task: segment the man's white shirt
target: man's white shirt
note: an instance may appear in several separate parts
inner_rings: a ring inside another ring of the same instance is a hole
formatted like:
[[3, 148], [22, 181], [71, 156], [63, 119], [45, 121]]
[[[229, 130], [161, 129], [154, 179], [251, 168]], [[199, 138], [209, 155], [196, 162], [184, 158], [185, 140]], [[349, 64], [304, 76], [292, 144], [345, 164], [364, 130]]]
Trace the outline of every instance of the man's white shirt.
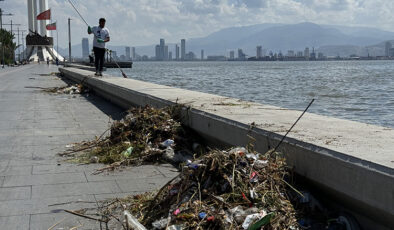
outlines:
[[99, 38], [105, 40], [109, 38], [109, 31], [106, 27], [102, 28], [99, 26], [94, 26], [92, 29], [93, 34], [95, 35], [93, 41], [93, 47], [104, 48], [105, 48], [105, 42], [101, 43], [97, 42], [98, 37]]

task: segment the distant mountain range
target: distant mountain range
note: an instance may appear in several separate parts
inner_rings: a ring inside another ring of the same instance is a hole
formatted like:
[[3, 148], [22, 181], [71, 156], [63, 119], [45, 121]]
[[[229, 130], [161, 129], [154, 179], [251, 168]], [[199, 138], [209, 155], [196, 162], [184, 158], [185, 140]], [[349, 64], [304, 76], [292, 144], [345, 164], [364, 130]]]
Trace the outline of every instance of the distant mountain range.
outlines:
[[[366, 56], [368, 53], [372, 56], [377, 56], [384, 55], [384, 43], [385, 41], [394, 39], [394, 32], [385, 31], [373, 28], [326, 25], [319, 25], [312, 23], [301, 23], [299, 24], [262, 24], [239, 27], [232, 27], [220, 30], [205, 37], [187, 39], [186, 46], [187, 52], [192, 51], [199, 57], [201, 49], [204, 49], [206, 55], [228, 55], [229, 51], [241, 48], [244, 52], [250, 56], [256, 56], [256, 46], [261, 45], [266, 51], [280, 52], [286, 54], [288, 50], [302, 51], [308, 46], [311, 50], [314, 46], [318, 52], [322, 52], [328, 56], [348, 56], [353, 54]], [[153, 56], [155, 50], [153, 45], [136, 47], [136, 52], [141, 55]], [[74, 56], [81, 56], [83, 47], [79, 44], [72, 47]], [[124, 54], [125, 50], [124, 46], [109, 46], [109, 48], [117, 51], [118, 56]], [[67, 56], [69, 49], [59, 49], [60, 53]], [[174, 55], [175, 44], [169, 44], [169, 49]]]

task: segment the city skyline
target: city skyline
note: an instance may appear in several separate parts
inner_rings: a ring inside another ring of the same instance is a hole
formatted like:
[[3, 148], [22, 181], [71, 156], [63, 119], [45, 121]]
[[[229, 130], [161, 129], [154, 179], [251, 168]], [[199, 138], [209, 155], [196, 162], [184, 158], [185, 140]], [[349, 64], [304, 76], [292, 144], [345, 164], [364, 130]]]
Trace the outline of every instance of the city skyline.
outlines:
[[[277, 24], [263, 24], [246, 27], [231, 27], [214, 33], [202, 38], [184, 39], [187, 43], [187, 53], [185, 49], [184, 55], [189, 54], [190, 50], [200, 59], [200, 53], [203, 48], [205, 56], [220, 55], [229, 55], [230, 50], [236, 50], [240, 47], [248, 57], [256, 56], [256, 46], [262, 45], [262, 50], [266, 53], [270, 51], [286, 55], [290, 52], [289, 56], [302, 56], [298, 53], [304, 52], [305, 47], [315, 47], [318, 51], [323, 53], [328, 56], [337, 56], [346, 57], [351, 55], [362, 56], [384, 56], [385, 54], [383, 41], [393, 40], [394, 34], [372, 29], [363, 29], [348, 27], [336, 27], [313, 24], [314, 23], [302, 23], [285, 25]], [[119, 54], [124, 53], [124, 46], [134, 47], [134, 53], [138, 53], [140, 56], [147, 55], [146, 59], [155, 55], [155, 48], [153, 45], [149, 46], [137, 46], [129, 41], [128, 44], [121, 46], [114, 46], [108, 43], [108, 47], [117, 50]], [[173, 59], [177, 60], [177, 44], [179, 51], [179, 56], [182, 56], [181, 51], [182, 42], [179, 38], [176, 42], [167, 43], [167, 37], [161, 37], [166, 41], [165, 44], [168, 48], [168, 52], [172, 52]], [[78, 45], [73, 45], [74, 49], [79, 50]], [[283, 36], [290, 32], [293, 36]], [[135, 54], [133, 59], [137, 59]], [[157, 38], [156, 43], [160, 40]], [[332, 45], [327, 47], [325, 45]], [[369, 38], [364, 35], [370, 36]]]
[[[394, 9], [392, 2], [388, 0], [357, 0], [333, 1], [297, 0], [250, 0], [246, 1], [240, 0], [219, 0], [183, 1], [179, 0], [121, 1], [112, 2], [88, 0], [78, 1], [74, 0], [81, 13], [92, 26], [97, 25], [99, 17], [103, 16], [107, 18], [107, 24], [111, 34], [111, 44], [116, 45], [131, 43], [135, 46], [154, 44], [159, 37], [166, 37], [170, 44], [182, 37], [187, 38], [202, 37], [216, 31], [233, 25], [244, 26], [260, 23], [289, 23], [312, 22], [322, 24], [356, 26], [366, 26], [390, 31], [394, 31], [394, 17], [391, 13]], [[63, 47], [67, 46], [67, 18], [72, 18], [72, 29], [74, 41], [79, 41], [86, 36], [86, 26], [75, 12], [67, 1], [61, 0], [48, 0], [59, 29], [59, 45]], [[27, 27], [26, 1], [6, 1], [0, 3], [1, 8], [14, 14], [13, 21]], [[100, 12], [100, 8], [110, 9], [105, 15], [95, 14], [90, 12]], [[122, 18], [117, 17], [122, 14]]]
[[[117, 57], [117, 52], [113, 50], [113, 55], [116, 59], [124, 61], [145, 61], [149, 60], [160, 61], [182, 61], [205, 60], [215, 61], [220, 60], [234, 60], [238, 61], [257, 60], [263, 61], [282, 60], [291, 60], [295, 61], [302, 60], [323, 60], [343, 58], [366, 58], [362, 56], [352, 55], [348, 57], [340, 57], [339, 55], [334, 57], [327, 57], [324, 53], [316, 51], [314, 46], [311, 51], [309, 46], [302, 51], [298, 50], [287, 50], [287, 52], [273, 52], [271, 49], [267, 55], [268, 50], [261, 45], [256, 46], [255, 56], [245, 54], [242, 48], [230, 50], [225, 55], [207, 55], [205, 58], [205, 50], [201, 48], [199, 57], [192, 51], [187, 52], [186, 45], [186, 39], [181, 39], [180, 41], [182, 52], [184, 55], [183, 59], [180, 55], [180, 48], [178, 43], [175, 44], [173, 51], [165, 42], [165, 38], [160, 38], [160, 44], [155, 46], [155, 56], [149, 56], [145, 54], [138, 54], [135, 47], [124, 46], [124, 53]], [[385, 57], [394, 57], [394, 53], [393, 42], [387, 41], [385, 44], [385, 55], [376, 58]], [[88, 38], [82, 38], [82, 58], [86, 59], [86, 51], [89, 47]], [[235, 56], [235, 51], [237, 51], [237, 56]], [[367, 58], [371, 58], [369, 54]]]

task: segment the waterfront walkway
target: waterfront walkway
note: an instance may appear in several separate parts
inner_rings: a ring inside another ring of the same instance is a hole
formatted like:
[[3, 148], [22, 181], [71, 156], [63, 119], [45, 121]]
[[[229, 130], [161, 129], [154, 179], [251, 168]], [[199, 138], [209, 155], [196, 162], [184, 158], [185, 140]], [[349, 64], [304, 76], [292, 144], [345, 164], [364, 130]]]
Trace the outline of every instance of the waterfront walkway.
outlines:
[[56, 223], [60, 222], [54, 229], [62, 228], [67, 229], [78, 226], [83, 225], [82, 229], [98, 229], [98, 224], [63, 213], [63, 209], [73, 210], [95, 206], [97, 201], [112, 197], [122, 197], [126, 195], [155, 189], [165, 184], [168, 180], [176, 175], [175, 169], [169, 166], [151, 166], [135, 167], [119, 172], [102, 175], [92, 175], [93, 170], [101, 167], [97, 165], [74, 165], [62, 162], [56, 154], [65, 150], [67, 144], [88, 140], [100, 135], [108, 128], [109, 116], [119, 120], [122, 110], [98, 97], [91, 95], [87, 96], [73, 95], [54, 95], [42, 92], [35, 87], [49, 87], [66, 85], [63, 81], [55, 76], [42, 75], [58, 71], [56, 66], [32, 64], [21, 67], [0, 69], [0, 223], [1, 229], [27, 229], [36, 230], [48, 229]]

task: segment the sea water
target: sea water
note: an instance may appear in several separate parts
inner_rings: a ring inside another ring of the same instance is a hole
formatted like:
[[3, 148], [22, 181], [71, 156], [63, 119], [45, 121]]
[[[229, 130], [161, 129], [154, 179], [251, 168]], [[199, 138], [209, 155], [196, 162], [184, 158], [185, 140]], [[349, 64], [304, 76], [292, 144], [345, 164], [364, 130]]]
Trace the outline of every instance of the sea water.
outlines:
[[[315, 62], [134, 62], [132, 69], [124, 69], [127, 76], [139, 80], [175, 87], [230, 97], [297, 110], [304, 110], [313, 97], [316, 100], [308, 112], [394, 128], [394, 61], [317, 61]], [[116, 69], [109, 69], [106, 73], [117, 76], [121, 76], [120, 71]]]

